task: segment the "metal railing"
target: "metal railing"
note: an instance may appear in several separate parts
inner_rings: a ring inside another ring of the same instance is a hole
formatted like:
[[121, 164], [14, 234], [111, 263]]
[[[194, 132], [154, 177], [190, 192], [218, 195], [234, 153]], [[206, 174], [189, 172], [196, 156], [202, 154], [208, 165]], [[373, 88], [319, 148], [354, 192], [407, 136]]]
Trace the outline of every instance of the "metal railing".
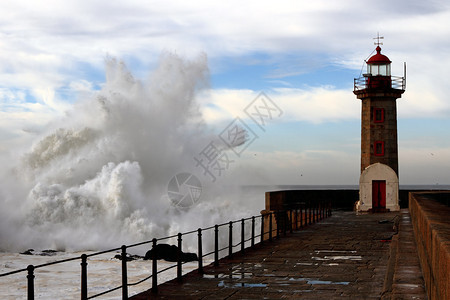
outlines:
[[[377, 88], [370, 84], [370, 82], [369, 78], [375, 78], [376, 77], [372, 77], [368, 76], [370, 77], [364, 77], [354, 78], [354, 91], [358, 91], [366, 89]], [[386, 87], [389, 88], [401, 90], [405, 91], [406, 87], [406, 78], [404, 77], [394, 76], [390, 76], [390, 85]]]
[[[297, 203], [290, 209], [266, 212], [260, 215], [220, 224], [170, 236], [119, 247], [89, 254], [83, 254], [79, 257], [75, 257], [37, 265], [30, 265], [26, 268], [0, 274], [0, 277], [26, 272], [27, 284], [27, 299], [34, 300], [34, 290], [35, 270], [53, 265], [79, 260], [81, 267], [81, 300], [92, 299], [122, 289], [122, 299], [128, 299], [128, 287], [137, 285], [152, 278], [151, 292], [158, 293], [158, 275], [176, 267], [177, 271], [176, 279], [182, 282], [182, 265], [186, 263], [181, 259], [183, 237], [190, 235], [197, 234], [197, 244], [198, 266], [197, 270], [201, 275], [204, 271], [203, 264], [203, 258], [213, 255], [213, 262], [215, 266], [219, 265], [220, 253], [227, 251], [229, 257], [238, 252], [233, 251], [239, 246], [239, 253], [243, 254], [246, 248], [245, 244], [252, 248], [257, 245], [256, 241], [259, 237], [260, 246], [266, 241], [272, 242], [275, 234], [276, 238], [280, 238], [281, 234], [285, 235], [289, 232], [300, 229], [331, 215], [331, 201], [314, 202], [310, 201], [305, 203]], [[129, 283], [127, 273], [127, 250], [150, 243], [154, 250], [160, 241], [167, 240], [177, 238], [179, 253], [175, 264], [158, 271], [157, 259], [152, 259], [152, 271], [150, 275], [134, 283]], [[87, 274], [88, 258], [116, 251], [121, 251], [122, 285], [93, 295], [88, 296], [88, 278]], [[214, 237], [214, 249], [207, 253], [203, 253], [203, 234], [209, 231], [213, 231]], [[222, 228], [228, 228], [228, 244], [221, 246], [219, 242], [219, 233]], [[233, 228], [236, 224], [240, 224], [241, 237], [238, 243], [233, 244]], [[260, 233], [256, 235], [256, 223], [259, 219]]]

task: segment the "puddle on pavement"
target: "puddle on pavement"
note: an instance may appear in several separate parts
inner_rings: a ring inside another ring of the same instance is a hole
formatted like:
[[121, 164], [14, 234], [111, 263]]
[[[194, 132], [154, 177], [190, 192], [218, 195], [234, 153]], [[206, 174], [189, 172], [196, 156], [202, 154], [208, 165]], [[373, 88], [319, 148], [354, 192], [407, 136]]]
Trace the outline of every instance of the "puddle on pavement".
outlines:
[[309, 280], [311, 281], [307, 281], [307, 284], [315, 285], [318, 284], [322, 284], [329, 285], [333, 284], [338, 285], [346, 285], [350, 284], [350, 282], [346, 282], [342, 281], [342, 282], [329, 281], [313, 280]]
[[362, 260], [362, 256], [358, 256], [360, 255], [356, 256], [325, 256], [326, 259], [333, 260], [348, 260], [357, 261]]
[[362, 260], [362, 257], [360, 256], [324, 256], [323, 258], [321, 257], [312, 257], [313, 260], [323, 261], [334, 260], [345, 260], [358, 261]]
[[203, 274], [203, 278], [206, 279], [214, 279], [221, 278], [225, 275], [223, 274]]
[[[333, 255], [325, 255], [322, 257], [316, 256], [312, 256], [313, 261], [314, 260], [320, 261], [339, 260], [345, 260], [358, 261], [362, 260], [362, 256], [358, 255], [353, 255], [357, 253], [358, 252], [354, 250], [315, 250], [314, 253], [318, 255], [323, 254], [335, 254]], [[343, 255], [345, 254], [352, 254], [350, 255]]]
[[253, 273], [244, 273], [246, 272], [242, 273], [234, 272], [232, 274], [228, 276], [229, 278], [238, 279], [251, 278], [253, 275]]
[[231, 283], [223, 281], [221, 281], [218, 283], [218, 287], [233, 288], [238, 288], [242, 287], [246, 288], [261, 287], [267, 287], [267, 284], [261, 283]]
[[313, 292], [313, 290], [277, 290], [278, 294], [279, 293], [300, 294]]
[[225, 274], [221, 273], [217, 274], [203, 274], [203, 278], [206, 279], [216, 279], [221, 278], [238, 279], [242, 279], [249, 278], [253, 277], [253, 273], [240, 273], [234, 272], [230, 274]]
[[358, 252], [354, 250], [315, 250], [314, 252], [318, 254], [321, 253], [349, 253], [354, 254]]
[[318, 264], [318, 263], [302, 262], [298, 263], [296, 263], [295, 266], [314, 266], [312, 265], [317, 266]]
[[416, 284], [409, 284], [406, 283], [402, 284], [398, 284], [397, 283], [398, 287], [402, 288], [413, 289], [421, 288], [423, 286]]
[[289, 281], [304, 281], [308, 284], [315, 285], [323, 284], [321, 285], [346, 285], [350, 284], [350, 282], [344, 281], [328, 281], [315, 279], [307, 278], [291, 278], [293, 277], [289, 278]]

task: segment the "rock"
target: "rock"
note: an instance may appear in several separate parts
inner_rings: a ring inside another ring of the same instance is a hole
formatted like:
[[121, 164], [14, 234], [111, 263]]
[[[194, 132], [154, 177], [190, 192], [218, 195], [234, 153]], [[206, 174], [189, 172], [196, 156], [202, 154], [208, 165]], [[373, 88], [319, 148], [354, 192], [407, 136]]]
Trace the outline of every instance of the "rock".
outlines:
[[20, 253], [20, 254], [27, 255], [31, 255], [48, 256], [52, 256], [56, 255], [59, 251], [55, 250], [48, 250], [36, 251], [33, 249], [29, 249], [25, 251]]
[[194, 253], [185, 253], [180, 251], [178, 247], [174, 245], [164, 244], [157, 244], [155, 248], [153, 248], [145, 253], [144, 260], [151, 260], [155, 259], [158, 260], [162, 259], [170, 262], [174, 262], [178, 261], [178, 255], [181, 255], [181, 261], [183, 262], [198, 261], [198, 256]]
[[29, 249], [25, 251], [20, 253], [20, 254], [25, 255], [33, 255], [34, 249]]
[[51, 250], [43, 250], [41, 254], [39, 255], [44, 256], [52, 256], [56, 255], [58, 251], [57, 250], [53, 250], [49, 249]]
[[[126, 256], [126, 261], [135, 261], [133, 260], [143, 259], [143, 257], [138, 255], [131, 255], [127, 253]], [[119, 253], [114, 256], [115, 259], [122, 260], [122, 255], [123, 254]]]

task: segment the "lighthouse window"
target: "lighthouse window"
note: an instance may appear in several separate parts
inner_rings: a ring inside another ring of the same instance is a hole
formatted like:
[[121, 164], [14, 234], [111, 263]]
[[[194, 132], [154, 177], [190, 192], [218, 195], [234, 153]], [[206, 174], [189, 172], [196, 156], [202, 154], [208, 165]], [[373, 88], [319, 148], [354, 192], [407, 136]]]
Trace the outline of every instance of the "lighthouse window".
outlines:
[[369, 73], [373, 74], [371, 75], [374, 76], [378, 75], [379, 72], [378, 69], [379, 66], [377, 65], [368, 65], [369, 69]]
[[377, 156], [384, 156], [384, 142], [382, 141], [376, 141], [374, 144], [374, 155]]
[[390, 64], [386, 64], [382, 65], [370, 64], [372, 65], [368, 65], [368, 73], [369, 73], [373, 76], [381, 75], [382, 76], [389, 76], [391, 75]]
[[373, 117], [374, 122], [376, 123], [380, 123], [384, 122], [384, 109], [382, 108], [374, 108]]

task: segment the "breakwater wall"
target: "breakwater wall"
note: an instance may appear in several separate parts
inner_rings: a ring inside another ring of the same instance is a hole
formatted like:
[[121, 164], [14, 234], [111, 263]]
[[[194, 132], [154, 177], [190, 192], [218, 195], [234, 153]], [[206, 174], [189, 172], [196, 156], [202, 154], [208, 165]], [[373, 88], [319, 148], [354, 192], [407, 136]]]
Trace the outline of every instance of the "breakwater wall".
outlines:
[[[293, 208], [299, 203], [320, 202], [326, 202], [330, 201], [333, 209], [353, 210], [355, 202], [359, 200], [359, 189], [331, 189], [323, 190], [316, 189], [318, 190], [283, 190], [266, 192], [265, 197], [265, 207], [266, 211], [274, 211]], [[419, 191], [420, 190], [400, 189], [399, 194], [400, 208], [408, 208], [408, 196], [409, 192]]]
[[450, 213], [450, 207], [448, 206], [450, 198], [450, 192], [414, 192], [409, 195], [409, 208], [422, 270], [429, 299], [450, 299], [450, 223], [449, 219]]

